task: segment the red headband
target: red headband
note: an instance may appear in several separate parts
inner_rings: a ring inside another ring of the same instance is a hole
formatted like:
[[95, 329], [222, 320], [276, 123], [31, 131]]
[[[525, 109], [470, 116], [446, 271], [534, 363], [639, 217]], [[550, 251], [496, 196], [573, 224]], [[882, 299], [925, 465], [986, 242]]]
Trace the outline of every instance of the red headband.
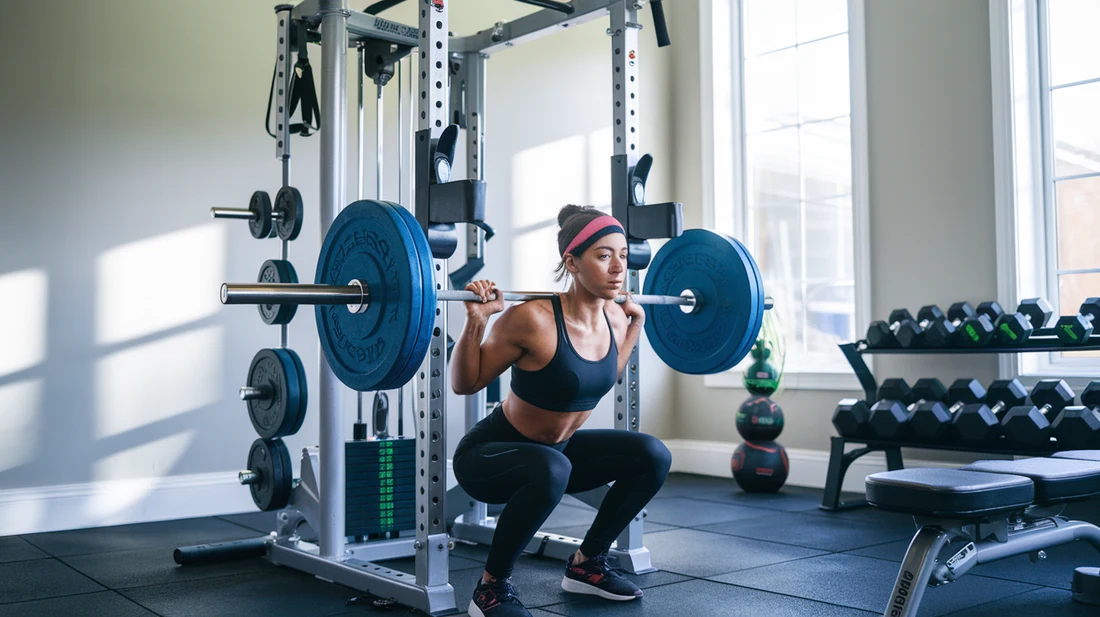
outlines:
[[621, 233], [625, 235], [624, 228], [618, 220], [608, 215], [602, 215], [589, 222], [574, 238], [567, 247], [562, 256], [569, 253], [578, 254], [582, 253], [597, 239], [611, 233]]

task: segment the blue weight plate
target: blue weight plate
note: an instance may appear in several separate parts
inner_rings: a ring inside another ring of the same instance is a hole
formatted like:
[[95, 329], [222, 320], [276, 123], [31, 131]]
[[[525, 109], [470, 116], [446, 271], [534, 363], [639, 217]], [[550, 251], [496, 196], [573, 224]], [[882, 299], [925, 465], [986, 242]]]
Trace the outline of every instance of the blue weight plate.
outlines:
[[423, 290], [421, 264], [409, 230], [394, 207], [380, 202], [366, 200], [350, 204], [334, 220], [322, 245], [317, 264], [315, 283], [327, 285], [347, 285], [353, 279], [361, 280], [369, 289], [370, 300], [364, 313], [353, 314], [343, 305], [318, 305], [315, 310], [318, 333], [323, 353], [336, 376], [347, 386], [358, 391], [377, 390], [395, 381], [404, 370], [414, 346], [422, 308]]
[[746, 355], [759, 332], [763, 310], [763, 297], [758, 268], [745, 248], [733, 238], [707, 230], [691, 229], [666, 243], [654, 257], [645, 280], [644, 294], [677, 295], [688, 289], [694, 293], [698, 303], [692, 312], [686, 314], [677, 305], [647, 305], [646, 333], [653, 348], [666, 364], [677, 371], [690, 374], [711, 374], [733, 365]]
[[429, 349], [435, 321], [436, 295], [433, 258], [428, 240], [419, 222], [411, 212], [397, 204], [392, 204], [408, 227], [416, 248], [424, 283], [423, 288], [423, 300], [419, 326], [415, 332], [414, 345], [409, 356], [409, 363], [396, 381], [389, 384], [388, 389], [398, 388], [410, 381], [420, 367]]
[[300, 430], [306, 415], [308, 404], [308, 394], [306, 373], [302, 362], [298, 354], [292, 350], [287, 348], [282, 348], [282, 351], [286, 353], [291, 359], [296, 367], [298, 378], [298, 388], [299, 392], [298, 396], [299, 404], [294, 424], [289, 429], [288, 435], [296, 434]]

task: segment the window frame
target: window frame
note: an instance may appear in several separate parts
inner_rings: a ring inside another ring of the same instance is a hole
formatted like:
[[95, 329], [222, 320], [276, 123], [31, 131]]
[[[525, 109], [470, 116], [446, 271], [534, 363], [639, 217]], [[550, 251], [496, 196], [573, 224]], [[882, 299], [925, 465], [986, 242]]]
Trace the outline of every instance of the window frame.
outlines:
[[[1048, 141], [1051, 129], [1049, 69], [1049, 43], [1045, 20], [1045, 0], [989, 0], [994, 179], [998, 295], [1005, 303], [1006, 310], [1012, 310], [1021, 298], [1040, 296], [1050, 299], [1057, 313], [1066, 313], [1058, 304], [1057, 253], [1052, 144]], [[1083, 388], [1093, 376], [1100, 374], [1100, 358], [1068, 359], [1049, 353], [1001, 354], [998, 364], [1000, 378], [1018, 378], [1028, 387], [1045, 378], [1065, 378], [1075, 390]]]
[[[704, 226], [742, 238], [746, 237], [749, 215], [745, 197], [744, 117], [743, 75], [744, 61], [741, 36], [742, 0], [699, 0], [699, 26], [701, 91], [702, 195]], [[848, 0], [848, 48], [851, 134], [853, 265], [855, 308], [854, 320], [857, 336], [867, 328], [870, 314], [870, 258], [868, 125], [865, 34], [865, 0]], [[859, 391], [861, 387], [850, 366], [838, 352], [836, 362], [819, 362], [799, 371], [787, 366], [784, 378], [784, 389]], [[704, 384], [709, 387], [743, 387], [741, 374], [743, 363], [728, 371], [704, 377]], [[727, 39], [732, 44], [729, 53], [722, 54], [714, 45]], [[714, 173], [716, 169], [739, 170], [729, 174]], [[716, 134], [736, 137], [731, 140], [716, 139]], [[716, 204], [733, 204], [732, 208], [718, 208]], [[869, 356], [865, 361], [872, 366]]]

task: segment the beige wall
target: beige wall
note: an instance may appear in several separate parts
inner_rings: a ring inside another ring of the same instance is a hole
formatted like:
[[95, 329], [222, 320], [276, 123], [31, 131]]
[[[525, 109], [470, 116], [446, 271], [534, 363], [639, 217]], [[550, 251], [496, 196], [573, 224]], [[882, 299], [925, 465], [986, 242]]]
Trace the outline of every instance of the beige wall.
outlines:
[[[866, 26], [870, 208], [871, 302], [873, 318], [880, 318], [896, 307], [916, 308], [927, 303], [947, 304], [964, 299], [975, 302], [996, 297], [988, 10], [984, 0], [928, 0], [904, 2], [866, 0]], [[688, 129], [677, 133], [677, 198], [683, 200], [689, 219], [701, 220], [698, 124], [685, 118], [698, 114], [698, 49], [679, 45], [673, 82], [683, 96], [674, 107], [679, 127]], [[678, 375], [677, 380], [678, 438], [739, 442], [733, 421], [736, 406], [748, 395], [741, 389], [707, 388], [700, 377]], [[786, 390], [776, 397], [785, 412], [786, 427], [779, 441], [789, 448], [828, 449], [828, 436], [835, 434], [830, 419], [838, 399], [859, 392]], [[874, 369], [878, 377], [937, 377], [946, 381], [965, 375], [987, 382], [995, 377], [995, 356], [875, 356]], [[684, 22], [699, 23], [697, 0], [673, 3], [680, 37], [690, 34]], [[936, 456], [930, 453], [920, 453], [922, 459]]]

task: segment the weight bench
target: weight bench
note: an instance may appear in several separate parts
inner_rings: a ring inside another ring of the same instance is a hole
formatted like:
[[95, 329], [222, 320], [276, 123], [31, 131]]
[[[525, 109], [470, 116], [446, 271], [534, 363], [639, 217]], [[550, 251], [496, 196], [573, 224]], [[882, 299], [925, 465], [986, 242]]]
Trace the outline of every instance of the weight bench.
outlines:
[[[875, 473], [866, 478], [866, 498], [870, 504], [884, 510], [912, 515], [918, 528], [908, 548], [884, 613], [886, 617], [916, 617], [925, 587], [948, 584], [978, 565], [1026, 553], [1036, 554], [1043, 549], [1079, 540], [1089, 541], [1100, 552], [1100, 528], [1087, 522], [1069, 520], [1060, 514], [1064, 504], [1100, 495], [1100, 450], [1060, 452], [1051, 457], [1016, 460], [982, 460], [958, 469], [916, 468]], [[1078, 567], [1073, 576], [1073, 600], [1088, 604], [1100, 604], [1100, 568]], [[940, 552], [949, 544], [954, 548], [941, 559]]]

